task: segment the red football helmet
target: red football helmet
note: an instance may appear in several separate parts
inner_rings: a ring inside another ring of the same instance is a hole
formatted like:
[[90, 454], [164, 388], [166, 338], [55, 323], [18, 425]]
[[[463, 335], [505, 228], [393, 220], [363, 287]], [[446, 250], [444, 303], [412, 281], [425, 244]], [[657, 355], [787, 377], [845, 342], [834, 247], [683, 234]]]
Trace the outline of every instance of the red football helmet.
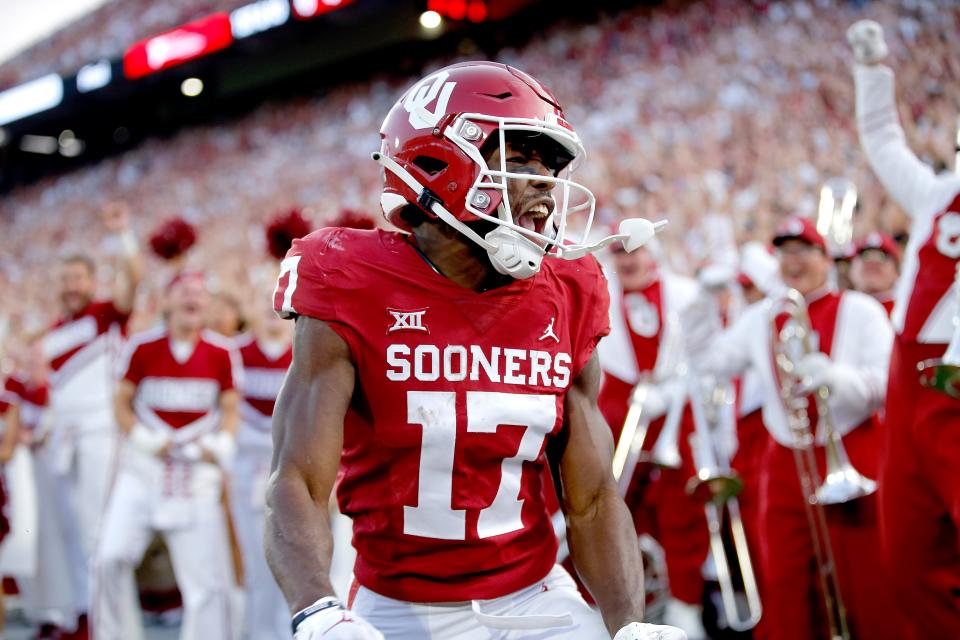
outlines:
[[[568, 178], [586, 153], [573, 127], [567, 123], [557, 99], [547, 88], [526, 73], [503, 64], [488, 62], [467, 62], [446, 67], [419, 81], [398, 100], [387, 116], [381, 128], [382, 150], [373, 156], [385, 169], [381, 206], [389, 222], [408, 231], [409, 227], [398, 213], [409, 204], [415, 204], [429, 216], [443, 220], [487, 250], [497, 271], [519, 278], [529, 277], [538, 271], [544, 253], [571, 258], [582, 256], [587, 250], [571, 255], [579, 246], [565, 242], [567, 214], [585, 211], [588, 220], [582, 227], [582, 239], [586, 238], [593, 220], [595, 198], [589, 190]], [[555, 183], [555, 204], [542, 234], [516, 224], [507, 191], [507, 179], [529, 180], [529, 175], [506, 171], [505, 140], [510, 131], [545, 135], [555, 142], [568, 164], [555, 176], [546, 176], [542, 179]], [[491, 141], [500, 145], [501, 167], [491, 171], [481, 151]], [[497, 223], [497, 228], [483, 237], [463, 223], [479, 219]]]

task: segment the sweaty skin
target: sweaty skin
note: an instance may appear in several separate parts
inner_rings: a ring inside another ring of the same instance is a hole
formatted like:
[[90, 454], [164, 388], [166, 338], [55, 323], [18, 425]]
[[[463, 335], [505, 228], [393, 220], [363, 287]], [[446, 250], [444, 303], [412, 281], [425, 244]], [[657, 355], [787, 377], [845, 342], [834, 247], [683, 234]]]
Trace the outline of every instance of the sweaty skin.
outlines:
[[[322, 597], [335, 594], [328, 577], [333, 545], [327, 504], [336, 478], [343, 441], [343, 423], [354, 389], [355, 372], [346, 343], [321, 320], [300, 316], [295, 325], [293, 362], [274, 412], [274, 460], [267, 496], [266, 557], [294, 613]], [[601, 371], [595, 353], [572, 385], [565, 398], [565, 432], [568, 438], [559, 462], [571, 554], [578, 571], [598, 603], [610, 633], [631, 622], [643, 620], [643, 574], [632, 521], [611, 475], [613, 446], [611, 434], [596, 405]]]
[[[322, 597], [335, 595], [329, 577], [333, 544], [328, 509], [342, 451], [344, 418], [354, 392], [356, 374], [347, 344], [322, 321], [301, 315], [296, 321], [291, 368], [278, 398], [273, 417], [274, 455], [267, 496], [266, 557], [293, 613], [303, 609]], [[558, 460], [570, 549], [575, 566], [596, 600], [611, 635], [628, 623], [643, 620], [644, 595], [642, 565], [631, 515], [619, 495], [612, 474], [613, 437], [597, 406], [600, 374], [596, 352], [566, 392], [563, 437], [567, 438]], [[478, 290], [511, 280], [495, 272], [486, 256], [475, 249], [476, 245], [440, 221], [425, 221], [412, 229], [418, 247], [447, 278], [467, 288]], [[517, 220], [550, 195], [552, 183], [536, 179], [536, 175], [554, 175], [535, 150], [515, 149], [507, 144], [507, 171], [533, 174], [530, 180], [511, 180], [508, 184], [510, 201]], [[489, 158], [490, 167], [500, 167], [498, 151]]]

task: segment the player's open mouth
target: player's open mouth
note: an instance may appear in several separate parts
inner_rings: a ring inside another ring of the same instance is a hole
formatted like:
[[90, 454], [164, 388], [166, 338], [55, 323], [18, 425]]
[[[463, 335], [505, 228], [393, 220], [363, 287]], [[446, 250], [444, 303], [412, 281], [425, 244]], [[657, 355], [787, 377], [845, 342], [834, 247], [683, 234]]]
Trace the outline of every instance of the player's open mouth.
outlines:
[[526, 209], [526, 211], [517, 218], [516, 223], [525, 229], [538, 233], [542, 233], [546, 225], [546, 223], [552, 211], [552, 203], [546, 200], [540, 200], [533, 205]]

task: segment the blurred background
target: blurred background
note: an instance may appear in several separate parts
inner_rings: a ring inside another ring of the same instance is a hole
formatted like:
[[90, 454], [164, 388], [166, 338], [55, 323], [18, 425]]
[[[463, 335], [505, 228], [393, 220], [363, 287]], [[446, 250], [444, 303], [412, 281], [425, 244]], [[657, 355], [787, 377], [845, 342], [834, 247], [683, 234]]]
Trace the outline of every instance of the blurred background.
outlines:
[[[215, 286], [242, 294], [261, 269], [275, 269], [264, 247], [263, 223], [272, 216], [299, 207], [317, 227], [349, 208], [379, 220], [377, 167], [368, 157], [377, 147], [380, 121], [401, 90], [423, 73], [458, 60], [487, 58], [519, 66], [552, 87], [587, 145], [588, 158], [578, 178], [596, 192], [603, 220], [613, 221], [626, 214], [670, 219], [666, 250], [675, 270], [690, 274], [708, 260], [715, 226], [739, 242], [767, 238], [777, 221], [790, 213], [814, 214], [821, 184], [836, 175], [851, 179], [861, 193], [855, 235], [874, 229], [902, 235], [907, 221], [871, 175], [855, 138], [850, 57], [842, 36], [846, 25], [868, 14], [888, 30], [909, 142], [922, 158], [942, 168], [952, 163], [959, 86], [956, 51], [960, 12], [954, 3], [914, 0], [889, 2], [718, 0], [687, 2], [484, 0], [169, 0], [116, 0], [105, 2], [0, 63], [0, 338], [46, 327], [56, 310], [48, 274], [53, 257], [78, 248], [99, 251], [103, 232], [97, 216], [105, 202], [122, 199], [130, 206], [137, 235], [145, 239], [160, 223], [178, 216], [196, 227], [197, 243], [187, 259], [212, 274]], [[154, 322], [156, 288], [169, 273], [158, 259], [141, 294], [134, 331]], [[3, 15], [25, 15], [20, 2], [3, 1]]]
[[213, 287], [247, 306], [266, 307], [261, 284], [277, 272], [263, 229], [268, 220], [297, 209], [316, 228], [348, 213], [385, 225], [378, 207], [380, 174], [369, 153], [379, 147], [379, 123], [402, 90], [428, 71], [457, 61], [486, 58], [518, 66], [554, 89], [589, 153], [577, 179], [596, 193], [601, 221], [610, 224], [627, 215], [671, 220], [662, 242], [672, 270], [689, 275], [725, 258], [721, 253], [751, 240], [767, 241], [777, 223], [790, 214], [816, 215], [822, 184], [840, 176], [853, 182], [859, 193], [855, 237], [877, 229], [903, 240], [908, 220], [873, 178], [856, 138], [850, 52], [843, 37], [847, 25], [868, 16], [886, 28], [909, 144], [923, 160], [943, 170], [952, 168], [960, 91], [957, 45], [960, 40], [960, 9], [954, 1], [736, 0], [679, 1], [573, 0], [101, 0], [44, 3], [0, 0], [0, 353], [0, 375], [13, 364], [4, 355], [51, 323], [58, 311], [53, 269], [59, 256], [82, 249], [95, 257], [104, 291], [113, 280], [100, 212], [109, 201], [125, 202], [137, 236], [144, 242], [174, 218], [192, 225], [196, 243], [174, 260], [155, 245], [129, 332], [156, 324], [161, 290], [175, 269], [198, 268], [209, 274]]

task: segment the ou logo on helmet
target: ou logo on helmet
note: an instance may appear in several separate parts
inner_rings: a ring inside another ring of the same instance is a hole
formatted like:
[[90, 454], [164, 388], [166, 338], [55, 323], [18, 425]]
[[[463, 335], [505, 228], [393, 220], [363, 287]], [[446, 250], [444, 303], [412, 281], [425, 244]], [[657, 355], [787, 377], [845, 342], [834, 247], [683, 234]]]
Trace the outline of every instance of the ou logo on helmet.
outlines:
[[960, 258], [960, 213], [954, 212], [947, 212], [939, 221], [936, 242], [937, 251], [950, 258], [955, 259]]
[[[403, 102], [403, 108], [408, 112], [410, 125], [415, 129], [419, 130], [436, 127], [439, 122], [446, 113], [447, 106], [457, 82], [446, 82], [450, 74], [444, 70], [422, 80], [409, 91]], [[428, 107], [432, 102], [436, 102], [432, 112]]]

